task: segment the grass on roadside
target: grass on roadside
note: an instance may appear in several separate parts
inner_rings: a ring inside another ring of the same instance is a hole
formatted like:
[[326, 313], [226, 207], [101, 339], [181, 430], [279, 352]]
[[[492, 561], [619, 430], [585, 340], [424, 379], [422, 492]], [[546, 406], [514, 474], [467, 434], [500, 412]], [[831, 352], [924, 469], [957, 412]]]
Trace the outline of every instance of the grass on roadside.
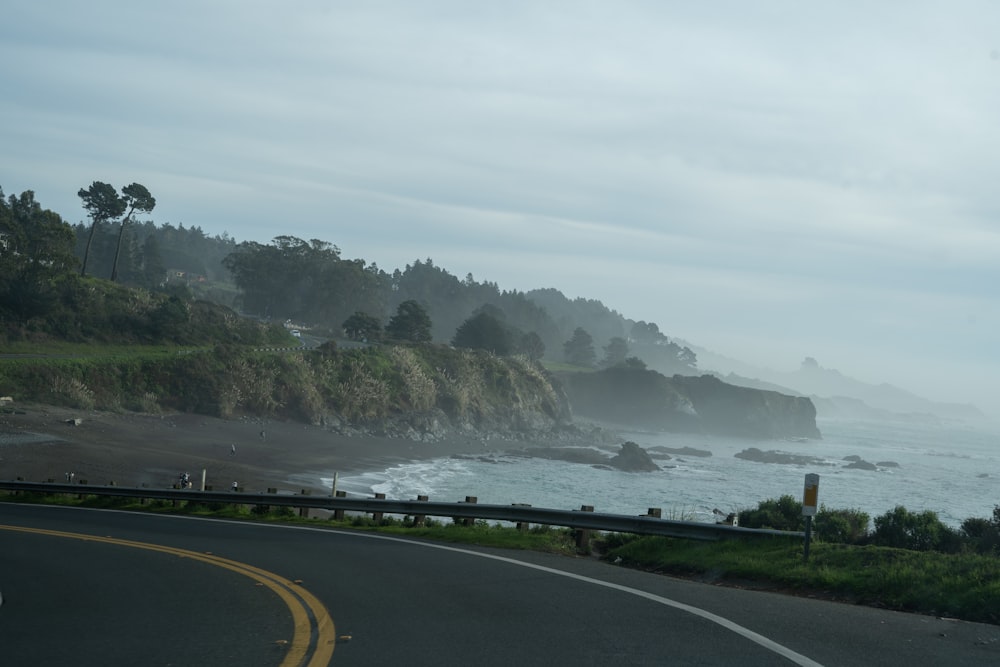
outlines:
[[424, 526], [414, 526], [406, 521], [384, 523], [380, 525], [358, 525], [357, 521], [349, 522], [349, 527], [358, 528], [403, 536], [410, 538], [416, 537], [429, 540], [510, 549], [528, 550], [569, 555], [577, 554], [574, 532], [569, 529], [537, 525], [525, 531], [520, 531], [515, 528], [479, 521], [470, 527], [455, 523], [430, 522]]
[[710, 543], [655, 537], [615, 539], [604, 557], [624, 565], [677, 576], [694, 577], [713, 582], [837, 600], [878, 607], [990, 623], [1000, 623], [1000, 559], [994, 556], [971, 553], [951, 554], [912, 551], [885, 547], [812, 543], [808, 562], [804, 559], [802, 541], [781, 538], [749, 541], [735, 540]]

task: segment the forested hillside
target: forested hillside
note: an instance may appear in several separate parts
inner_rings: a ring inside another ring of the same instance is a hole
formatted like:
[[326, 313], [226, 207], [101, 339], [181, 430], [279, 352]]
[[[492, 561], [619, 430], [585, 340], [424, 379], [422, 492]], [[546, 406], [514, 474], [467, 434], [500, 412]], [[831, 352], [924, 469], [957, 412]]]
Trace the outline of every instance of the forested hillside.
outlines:
[[[630, 320], [600, 302], [582, 298], [570, 299], [551, 287], [524, 292], [503, 290], [495, 283], [475, 280], [471, 274], [461, 280], [427, 258], [389, 272], [366, 260], [344, 258], [336, 244], [279, 235], [269, 243], [238, 242], [227, 234], [211, 237], [198, 228], [136, 220], [132, 210], [143, 202], [150, 211], [156, 202], [143, 186], [133, 184], [119, 192], [99, 181], [79, 192], [92, 224], [67, 225], [57, 213], [43, 209], [30, 190], [5, 199], [0, 189], [0, 251], [4, 260], [0, 272], [0, 315], [7, 336], [84, 334], [88, 327], [56, 325], [69, 319], [86, 319], [95, 306], [81, 299], [79, 281], [71, 276], [85, 263], [87, 276], [114, 280], [117, 284], [172, 296], [182, 301], [198, 299], [221, 304], [260, 321], [293, 322], [333, 338], [354, 338], [370, 342], [388, 337], [387, 328], [402, 306], [418, 307], [429, 321], [429, 340], [504, 354], [519, 353], [535, 359], [599, 368], [638, 362], [666, 374], [697, 374], [697, 359], [691, 350], [671, 342], [655, 323]], [[101, 339], [112, 337], [116, 327], [110, 326]], [[143, 193], [147, 199], [131, 197], [125, 191]]]
[[[0, 199], [0, 345], [28, 353], [27, 358], [5, 359], [0, 369], [0, 392], [26, 400], [100, 409], [179, 410], [226, 417], [275, 417], [411, 437], [438, 437], [457, 432], [512, 436], [547, 433], [562, 436], [573, 411], [563, 387], [539, 361], [568, 362], [563, 376], [583, 414], [683, 430], [744, 432], [748, 435], [801, 434], [803, 422], [814, 427], [815, 413], [748, 389], [736, 396], [728, 385], [680, 385], [648, 367], [680, 374], [697, 372], [694, 353], [670, 341], [655, 323], [633, 322], [593, 299], [569, 299], [554, 289], [503, 291], [495, 284], [454, 277], [428, 259], [388, 273], [362, 260], [346, 260], [332, 243], [281, 236], [266, 244], [207, 237], [201, 230], [131, 221], [134, 210], [152, 210], [156, 200], [137, 183], [118, 192], [104, 183], [79, 192], [91, 211], [92, 225], [72, 227], [34, 200], [32, 192]], [[299, 349], [295, 328], [311, 331], [316, 350]], [[52, 355], [53, 344], [76, 344], [69, 355]], [[228, 295], [241, 314], [212, 297]]]

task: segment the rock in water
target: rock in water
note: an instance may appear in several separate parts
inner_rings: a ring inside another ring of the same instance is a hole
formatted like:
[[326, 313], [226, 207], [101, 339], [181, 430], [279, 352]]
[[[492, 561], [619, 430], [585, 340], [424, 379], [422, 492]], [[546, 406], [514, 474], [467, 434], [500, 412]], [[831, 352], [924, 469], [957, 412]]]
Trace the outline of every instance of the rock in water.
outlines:
[[622, 444], [620, 452], [609, 460], [608, 464], [617, 469], [629, 472], [635, 472], [656, 471], [660, 469], [653, 461], [647, 452], [634, 442], [628, 441]]

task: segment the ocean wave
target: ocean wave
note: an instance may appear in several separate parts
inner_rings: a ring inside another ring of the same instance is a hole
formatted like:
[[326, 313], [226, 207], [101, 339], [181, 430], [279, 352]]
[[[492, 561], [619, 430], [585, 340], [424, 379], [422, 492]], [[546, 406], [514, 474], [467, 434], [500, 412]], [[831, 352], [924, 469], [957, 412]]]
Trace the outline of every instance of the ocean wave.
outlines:
[[[801, 498], [805, 473], [820, 473], [820, 503], [834, 509], [860, 509], [874, 518], [901, 504], [911, 511], [933, 510], [942, 520], [956, 526], [967, 517], [990, 517], [997, 499], [984, 494], [975, 478], [985, 470], [996, 470], [999, 457], [987, 436], [966, 431], [894, 431], [882, 425], [840, 422], [825, 425], [823, 441], [811, 441], [796, 450], [818, 457], [817, 464], [796, 466], [753, 462], [735, 458], [734, 454], [749, 446], [747, 441], [729, 438], [700, 437], [684, 439], [687, 444], [714, 452], [712, 457], [659, 460], [660, 472], [630, 473], [584, 464], [515, 456], [490, 459], [457, 458], [401, 464], [379, 472], [341, 478], [337, 487], [353, 494], [370, 496], [378, 491], [391, 498], [412, 499], [419, 495], [450, 503], [475, 495], [480, 503], [497, 504], [521, 503], [556, 509], [578, 509], [582, 505], [593, 505], [597, 511], [632, 515], [646, 513], [649, 508], [660, 508], [665, 519], [688, 516], [701, 521], [717, 507], [727, 512], [756, 507], [759, 502], [785, 495]], [[894, 461], [900, 467], [873, 471], [848, 469], [846, 457], [854, 455], [870, 461]], [[643, 433], [629, 436], [643, 446], [679, 446], [675, 435]], [[760, 447], [788, 447], [788, 442], [775, 442]]]

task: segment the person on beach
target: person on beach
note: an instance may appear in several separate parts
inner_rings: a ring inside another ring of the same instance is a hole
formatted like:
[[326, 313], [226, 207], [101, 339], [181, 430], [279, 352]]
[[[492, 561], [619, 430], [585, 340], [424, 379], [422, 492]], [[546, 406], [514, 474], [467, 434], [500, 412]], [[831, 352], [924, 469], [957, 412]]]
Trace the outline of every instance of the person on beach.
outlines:
[[231, 447], [231, 453], [230, 451], [231, 456], [235, 456], [236, 453], [236, 449], [235, 444], [232, 444]]

